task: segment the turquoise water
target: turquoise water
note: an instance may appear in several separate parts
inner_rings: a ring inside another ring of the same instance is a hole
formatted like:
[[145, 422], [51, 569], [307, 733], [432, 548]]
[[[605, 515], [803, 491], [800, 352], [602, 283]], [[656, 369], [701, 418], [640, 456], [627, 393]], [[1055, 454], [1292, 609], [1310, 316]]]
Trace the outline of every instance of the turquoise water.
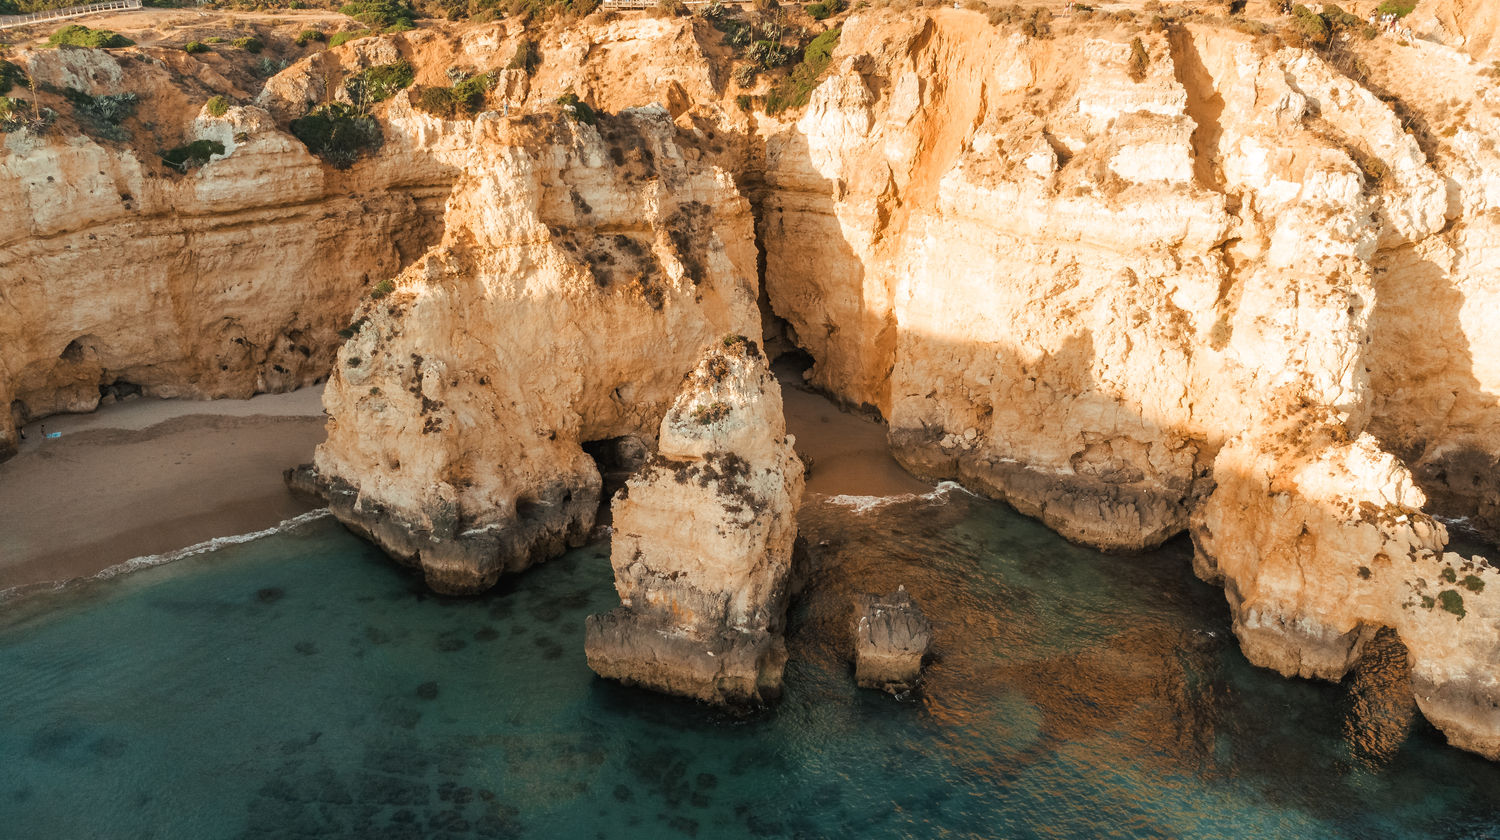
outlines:
[[[589, 546], [520, 576], [481, 599], [440, 599], [332, 521], [8, 607], [0, 648], [0, 836], [21, 838], [242, 837], [1246, 837], [1493, 837], [1500, 833], [1500, 767], [1446, 747], [1400, 692], [1399, 650], [1340, 686], [1286, 680], [1248, 666], [1231, 641], [1221, 594], [1191, 578], [1185, 546], [1122, 558], [1079, 549], [1002, 507], [955, 492], [864, 511], [815, 504], [803, 515], [811, 573], [791, 616], [786, 694], [778, 708], [747, 721], [594, 679], [582, 656], [583, 617], [615, 604], [605, 545]], [[920, 698], [907, 703], [853, 687], [847, 658], [849, 599], [857, 589], [886, 590], [903, 582], [936, 623], [935, 660]]]

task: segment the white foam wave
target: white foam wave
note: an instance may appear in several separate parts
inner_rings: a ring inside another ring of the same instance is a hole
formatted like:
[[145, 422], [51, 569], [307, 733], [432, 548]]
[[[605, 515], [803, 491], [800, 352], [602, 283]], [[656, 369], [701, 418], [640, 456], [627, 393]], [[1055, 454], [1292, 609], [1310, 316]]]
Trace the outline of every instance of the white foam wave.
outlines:
[[328, 508], [319, 508], [282, 521], [271, 527], [247, 533], [213, 538], [193, 545], [167, 552], [133, 558], [107, 568], [91, 576], [60, 581], [24, 585], [0, 590], [0, 603], [43, 592], [54, 592], [84, 581], [104, 580], [143, 569], [162, 565], [186, 558], [211, 552], [225, 547], [243, 544], [285, 532], [332, 515]]
[[854, 513], [865, 513], [888, 505], [921, 500], [941, 504], [946, 504], [949, 492], [957, 491], [970, 496], [976, 495], [956, 482], [950, 481], [941, 481], [932, 491], [922, 494], [911, 493], [886, 496], [856, 495], [842, 494], [824, 498], [826, 503], [852, 508]]

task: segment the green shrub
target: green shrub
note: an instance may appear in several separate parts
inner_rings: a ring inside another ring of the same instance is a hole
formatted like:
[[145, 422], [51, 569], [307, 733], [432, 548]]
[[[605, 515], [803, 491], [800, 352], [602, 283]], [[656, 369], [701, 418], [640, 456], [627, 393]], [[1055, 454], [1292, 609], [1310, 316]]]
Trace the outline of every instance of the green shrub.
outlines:
[[209, 162], [211, 156], [223, 154], [225, 149], [222, 143], [210, 140], [199, 140], [164, 152], [161, 156], [164, 162], [181, 172], [186, 172], [191, 168], [201, 166]]
[[373, 288], [370, 294], [371, 298], [375, 300], [382, 299], [395, 291], [395, 283], [389, 278], [382, 281]]
[[473, 117], [483, 110], [487, 91], [494, 85], [494, 78], [489, 74], [483, 74], [469, 79], [461, 80], [448, 88], [435, 87], [423, 88], [415, 98], [415, 104], [420, 110], [447, 119], [452, 119]]
[[262, 56], [253, 69], [254, 74], [262, 78], [269, 78], [286, 69], [289, 65], [288, 61], [274, 59], [268, 56]]
[[210, 97], [205, 106], [208, 113], [214, 117], [223, 117], [227, 112], [230, 103], [226, 98], [220, 95]]
[[1470, 574], [1465, 577], [1463, 581], [1463, 586], [1473, 592], [1478, 593], [1483, 591], [1486, 583], [1478, 576]]
[[368, 317], [361, 317], [337, 332], [343, 338], [348, 339], [353, 338], [368, 321]]
[[355, 31], [350, 31], [334, 33], [329, 39], [328, 43], [330, 47], [337, 47], [349, 41], [354, 40], [368, 36], [373, 33], [369, 30], [359, 30]]
[[68, 46], [90, 48], [116, 48], [132, 46], [135, 42], [109, 30], [92, 30], [85, 26], [73, 24], [56, 31], [49, 37], [47, 45], [53, 47]]
[[290, 123], [290, 131], [316, 156], [338, 169], [347, 169], [363, 154], [378, 150], [384, 141], [378, 122], [355, 107], [342, 103], [332, 103], [315, 109]]
[[1333, 31], [1354, 30], [1363, 28], [1366, 24], [1365, 20], [1347, 12], [1336, 4], [1328, 3], [1323, 6], [1321, 15]]
[[263, 49], [264, 45], [257, 37], [250, 36], [235, 39], [231, 43], [232, 46], [240, 48], [252, 54], [259, 54]]
[[804, 50], [803, 59], [782, 82], [771, 91], [766, 100], [765, 111], [769, 114], [777, 114], [787, 109], [806, 105], [811, 92], [831, 61], [832, 54], [838, 43], [841, 30], [833, 29], [818, 35]]
[[375, 29], [389, 30], [402, 23], [406, 29], [412, 29], [417, 13], [406, 0], [359, 0], [341, 7], [339, 12]]
[[592, 125], [596, 124], [599, 114], [592, 108], [577, 97], [577, 95], [570, 91], [556, 99], [557, 104], [562, 105], [572, 118], [581, 123]]
[[119, 141], [127, 138], [120, 125], [136, 112], [139, 100], [134, 93], [94, 96], [82, 91], [70, 88], [62, 90], [64, 97], [73, 105], [75, 116], [89, 134], [100, 138]]
[[1299, 35], [1309, 44], [1318, 47], [1326, 46], [1330, 39], [1330, 29], [1325, 19], [1301, 4], [1293, 5], [1292, 33]]
[[1455, 615], [1462, 619], [1466, 614], [1462, 595], [1454, 589], [1440, 591], [1437, 599], [1442, 609]]
[[527, 38], [522, 38], [518, 43], [515, 51], [506, 69], [516, 69], [523, 70], [528, 76], [532, 75], [539, 64], [541, 59], [537, 44], [534, 40]]
[[1392, 14], [1399, 18], [1404, 17], [1412, 12], [1415, 8], [1417, 4], [1417, 0], [1387, 0], [1376, 7], [1376, 12], [1381, 15]]
[[56, 112], [30, 101], [0, 96], [0, 133], [8, 133], [28, 129], [36, 133], [44, 133], [56, 118]]
[[309, 29], [300, 32], [296, 37], [294, 41], [297, 46], [305, 46], [310, 43], [316, 41], [321, 42], [329, 40], [327, 35], [320, 31]]
[[1150, 63], [1150, 57], [1139, 37], [1133, 39], [1130, 46], [1131, 52], [1128, 69], [1128, 73], [1131, 79], [1138, 83], [1145, 80]]
[[844, 11], [847, 7], [843, 0], [821, 0], [806, 7], [807, 13], [816, 20], [823, 20]]
[[764, 39], [753, 42], [747, 55], [749, 59], [762, 69], [768, 70], [783, 66], [791, 62], [795, 55], [795, 48], [783, 44], [778, 40]]
[[7, 94], [15, 85], [28, 85], [26, 73], [18, 66], [8, 61], [0, 59], [0, 96]]
[[186, 43], [183, 48], [184, 52], [191, 54], [198, 54], [211, 51], [208, 46], [199, 41], [194, 40]]
[[350, 98], [355, 104], [366, 106], [387, 100], [414, 82], [414, 71], [410, 63], [403, 59], [392, 63], [372, 66], [349, 78], [344, 84]]
[[753, 86], [759, 72], [759, 68], [756, 65], [747, 63], [736, 67], [733, 76], [734, 81], [741, 87], [748, 88]]

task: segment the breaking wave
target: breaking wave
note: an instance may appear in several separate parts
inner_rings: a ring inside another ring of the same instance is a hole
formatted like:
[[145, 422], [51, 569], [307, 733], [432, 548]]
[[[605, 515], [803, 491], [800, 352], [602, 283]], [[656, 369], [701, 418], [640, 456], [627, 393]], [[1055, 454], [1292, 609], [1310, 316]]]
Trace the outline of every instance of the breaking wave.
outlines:
[[211, 552], [225, 547], [242, 544], [289, 531], [332, 515], [328, 508], [319, 508], [282, 521], [271, 527], [247, 533], [213, 538], [196, 544], [166, 552], [133, 558], [107, 568], [93, 575], [65, 580], [22, 585], [0, 591], [0, 604], [45, 592], [55, 592], [84, 582], [104, 580], [144, 569], [162, 565], [186, 558]]
[[917, 501], [925, 501], [940, 504], [946, 504], [949, 494], [954, 491], [978, 498], [975, 494], [953, 481], [942, 481], [932, 491], [922, 494], [911, 493], [886, 496], [875, 496], [842, 494], [828, 497], [823, 501], [829, 504], [852, 508], [854, 513], [864, 513], [889, 505]]

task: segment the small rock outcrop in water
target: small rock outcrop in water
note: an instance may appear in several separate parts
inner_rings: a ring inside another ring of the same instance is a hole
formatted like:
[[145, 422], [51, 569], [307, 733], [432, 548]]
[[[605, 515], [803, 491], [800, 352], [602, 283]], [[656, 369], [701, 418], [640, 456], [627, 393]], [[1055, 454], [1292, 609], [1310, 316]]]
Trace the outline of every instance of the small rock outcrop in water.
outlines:
[[659, 453], [614, 497], [611, 557], [622, 607], [587, 619], [586, 648], [589, 666], [603, 677], [723, 705], [753, 705], [778, 697], [786, 654], [781, 636], [798, 509], [803, 487], [803, 468], [785, 431], [780, 389], [756, 343], [734, 335], [710, 351], [691, 374], [661, 426]]
[[882, 689], [897, 695], [915, 688], [920, 674], [923, 659], [931, 642], [932, 632], [931, 625], [903, 585], [895, 592], [885, 596], [863, 595], [856, 597], [855, 643], [856, 665], [856, 681], [860, 687]]

